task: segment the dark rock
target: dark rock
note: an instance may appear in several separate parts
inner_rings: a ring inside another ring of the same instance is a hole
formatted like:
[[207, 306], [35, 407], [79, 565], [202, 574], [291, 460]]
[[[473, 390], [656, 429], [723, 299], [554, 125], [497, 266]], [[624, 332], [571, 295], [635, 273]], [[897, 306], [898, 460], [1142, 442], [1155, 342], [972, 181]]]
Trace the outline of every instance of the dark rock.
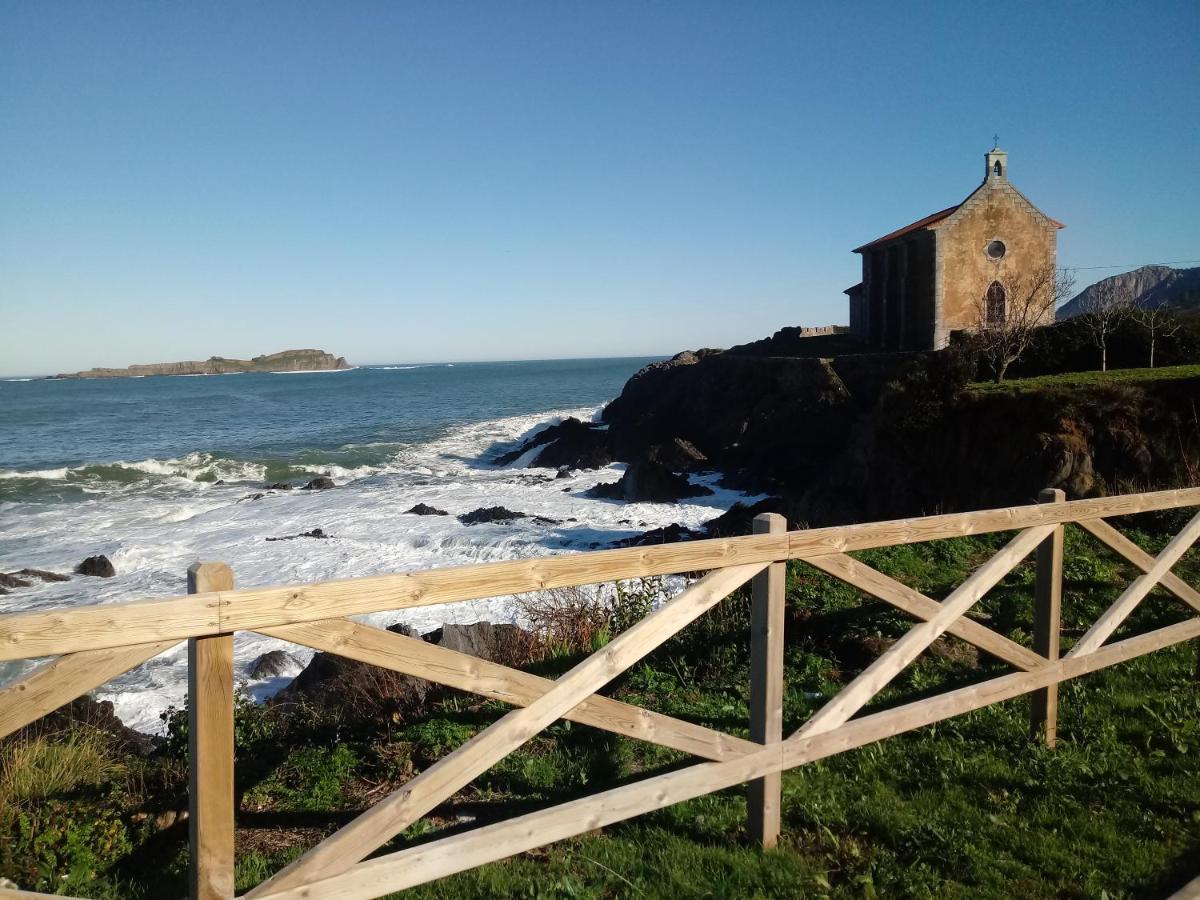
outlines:
[[70, 580], [70, 576], [38, 569], [24, 568], [15, 573], [16, 575], [39, 579], [44, 582], [65, 582]]
[[641, 460], [630, 465], [618, 482], [598, 485], [589, 491], [589, 496], [633, 502], [674, 502], [685, 498], [710, 495], [712, 491], [706, 487], [691, 484], [685, 476], [676, 474], [661, 463]]
[[488, 661], [503, 662], [511, 661], [513, 643], [525, 634], [521, 628], [511, 624], [492, 624], [486, 620], [468, 625], [446, 624], [425, 636], [425, 641]]
[[573, 473], [571, 468], [568, 466], [563, 466], [558, 469], [555, 478], [558, 479], [562, 479], [571, 477]]
[[275, 490], [286, 491], [291, 490], [295, 487], [290, 483], [286, 482], [276, 482], [265, 485], [265, 490]]
[[116, 573], [113, 564], [104, 554], [85, 558], [76, 568], [75, 573], [83, 575], [97, 577], [114, 577]]
[[327, 539], [331, 537], [320, 528], [316, 528], [311, 531], [288, 536], [278, 537], [268, 537], [264, 539], [269, 542], [274, 541], [284, 541], [293, 540], [299, 538], [304, 538]]
[[[273, 703], [295, 702], [303, 698], [340, 716], [399, 719], [416, 712], [443, 689], [428, 681], [327, 653], [317, 653], [296, 679], [277, 695]], [[429, 642], [483, 659], [509, 665], [519, 665], [527, 662], [534, 637], [516, 626], [482, 622], [469, 625], [446, 625], [423, 637]], [[400, 622], [389, 627], [388, 631], [419, 639], [420, 635]]]
[[424, 503], [419, 503], [406, 511], [406, 514], [410, 514], [422, 516], [445, 516], [450, 514], [447, 511], [433, 507]]
[[665, 527], [653, 529], [637, 536], [612, 542], [613, 547], [649, 546], [698, 539], [704, 537], [704, 534], [675, 523]]
[[569, 417], [558, 424], [547, 427], [524, 442], [516, 449], [500, 455], [494, 462], [498, 465], [508, 465], [536, 447], [544, 447], [529, 463], [530, 467], [595, 469], [605, 466], [613, 461], [612, 443], [606, 427], [596, 423], [585, 423], [575, 417]]
[[325, 476], [319, 476], [309, 481], [302, 489], [307, 490], [316, 491], [332, 489], [336, 486], [332, 478]]
[[42, 734], [65, 731], [80, 726], [103, 733], [115, 740], [119, 749], [145, 757], [155, 749], [161, 740], [127, 727], [116, 715], [111, 701], [99, 701], [84, 695], [57, 709], [16, 734], [21, 735], [38, 733]]
[[0, 587], [9, 588], [20, 588], [30, 586], [31, 582], [11, 574], [0, 573]]
[[512, 511], [500, 506], [481, 508], [458, 516], [459, 521], [468, 526], [477, 524], [490, 523], [506, 524], [515, 520], [529, 517], [525, 513]]
[[295, 657], [283, 650], [273, 650], [259, 656], [252, 665], [249, 676], [254, 679], [264, 679], [290, 675], [299, 664]]
[[267, 495], [262, 492], [257, 492], [252, 494], [246, 495], [239, 499], [237, 502], [250, 501], [256, 501], [261, 499]]
[[676, 437], [667, 442], [652, 445], [645, 453], [645, 458], [650, 461], [660, 463], [673, 471], [685, 472], [703, 469], [708, 461], [706, 456], [689, 441]]
[[704, 523], [703, 528], [706, 535], [711, 538], [744, 536], [753, 533], [753, 519], [762, 512], [779, 512], [782, 506], [782, 500], [778, 498], [767, 498], [751, 505], [747, 505], [739, 501], [723, 514]]

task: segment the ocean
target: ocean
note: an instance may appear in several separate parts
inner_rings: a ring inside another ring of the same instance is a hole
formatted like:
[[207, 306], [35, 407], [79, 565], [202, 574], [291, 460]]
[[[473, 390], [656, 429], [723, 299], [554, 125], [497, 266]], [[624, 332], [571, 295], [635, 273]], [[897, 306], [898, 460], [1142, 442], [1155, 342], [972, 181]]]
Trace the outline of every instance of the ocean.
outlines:
[[[35, 583], [0, 596], [0, 613], [184, 594], [187, 566], [198, 560], [227, 562], [239, 587], [316, 581], [582, 550], [675, 522], [695, 526], [719, 514], [744, 496], [715, 486], [716, 476], [696, 478], [716, 493], [677, 504], [626, 504], [583, 496], [588, 487], [621, 477], [621, 464], [556, 480], [554, 471], [491, 462], [530, 434], [569, 415], [593, 419], [647, 359], [588, 360], [369, 366], [334, 372], [155, 377], [94, 380], [0, 380], [0, 573], [27, 567], [68, 573], [85, 557], [104, 553], [118, 572], [110, 579], [76, 576], [64, 583]], [[186, 646], [182, 644], [97, 691], [129, 726], [154, 733], [164, 707], [182, 702], [186, 692]], [[424, 632], [447, 622], [515, 621], [514, 601], [507, 597], [362, 617], [375, 624], [405, 623]], [[248, 673], [260, 654], [282, 646], [295, 654], [297, 672], [312, 653], [256, 634], [238, 634], [235, 644], [237, 675], [261, 699], [286, 683], [287, 676], [255, 682]], [[510, 524], [463, 526], [454, 516], [495, 504], [531, 515]], [[320, 474], [334, 479], [333, 490], [273, 492], [252, 500], [269, 482], [290, 481], [298, 486]], [[33, 662], [0, 663], [0, 686], [19, 677]], [[427, 517], [405, 514], [417, 502], [445, 509], [451, 516]], [[267, 541], [321, 528], [330, 538]]]

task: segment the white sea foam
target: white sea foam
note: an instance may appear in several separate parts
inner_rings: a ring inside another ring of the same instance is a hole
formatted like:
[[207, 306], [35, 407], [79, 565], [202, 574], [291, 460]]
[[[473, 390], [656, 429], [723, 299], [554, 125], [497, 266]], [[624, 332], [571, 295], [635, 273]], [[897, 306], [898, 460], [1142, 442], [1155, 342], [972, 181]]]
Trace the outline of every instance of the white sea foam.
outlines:
[[[184, 592], [186, 568], [196, 560], [223, 560], [232, 566], [238, 587], [309, 582], [584, 550], [674, 522], [694, 527], [722, 512], [742, 495], [715, 488], [714, 495], [677, 504], [627, 504], [586, 498], [585, 489], [620, 477], [619, 465], [558, 480], [552, 470], [497, 468], [487, 458], [548, 422], [570, 415], [586, 420], [595, 412], [591, 407], [477, 423], [453, 429], [437, 441], [398, 450], [384, 465], [333, 470], [337, 488], [319, 492], [275, 492], [251, 501], [245, 484], [196, 484], [194, 476], [220, 463], [253, 466], [195, 453], [176, 459], [121, 463], [162, 477], [71, 503], [5, 503], [0, 537], [0, 572], [27, 566], [67, 572], [84, 557], [103, 552], [113, 561], [118, 576], [110, 579], [76, 578], [64, 583], [40, 583], [0, 596], [0, 612], [179, 595]], [[160, 729], [159, 711], [182, 701], [186, 690], [186, 647], [182, 644], [97, 691], [129, 725], [149, 732]], [[369, 615], [364, 620], [382, 625], [400, 621], [425, 632], [446, 622], [511, 621], [516, 617], [511, 596]], [[281, 681], [248, 683], [248, 672], [260, 654], [285, 647], [303, 664], [312, 653], [261, 635], [242, 633], [235, 640], [236, 672], [260, 698], [281, 686]], [[463, 526], [456, 515], [495, 504], [560, 523], [519, 520], [509, 525]], [[265, 538], [295, 535], [320, 527], [332, 538], [267, 542]], [[446, 517], [404, 514], [418, 502], [450, 511]], [[0, 664], [0, 682], [11, 680], [28, 665]]]
[[359, 367], [348, 367], [350, 368], [338, 369], [300, 370], [275, 371], [269, 373], [278, 375], [301, 374], [311, 374], [332, 373], [353, 371]]

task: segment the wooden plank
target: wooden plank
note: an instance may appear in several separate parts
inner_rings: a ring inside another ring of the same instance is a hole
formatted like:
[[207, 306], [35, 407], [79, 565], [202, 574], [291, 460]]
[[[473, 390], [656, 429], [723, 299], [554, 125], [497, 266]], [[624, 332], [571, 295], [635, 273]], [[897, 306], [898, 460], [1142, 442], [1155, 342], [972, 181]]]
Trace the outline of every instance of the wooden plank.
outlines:
[[1091, 652], [1104, 643], [1126, 619], [1141, 601], [1158, 583], [1162, 576], [1172, 568], [1200, 535], [1200, 513], [1197, 513], [1167, 545], [1157, 557], [1151, 569], [1133, 581], [1114, 603], [1100, 617], [1068, 653], [1068, 657], [1079, 656]]
[[0, 689], [0, 738], [5, 737], [80, 696], [132, 669], [173, 646], [174, 642], [163, 642], [80, 652], [58, 657], [41, 665], [19, 682]]
[[[405, 636], [342, 619], [262, 629], [263, 634], [425, 679], [518, 706], [526, 706], [552, 689], [555, 681]], [[595, 695], [564, 715], [566, 719], [713, 760], [731, 759], [759, 749], [756, 743], [601, 696]]]
[[[838, 579], [923, 620], [929, 620], [941, 610], [941, 604], [925, 595], [845, 554], [832, 554], [808, 558], [804, 562]], [[1032, 670], [1045, 664], [1045, 659], [1030, 649], [970, 619], [960, 618], [947, 627], [947, 632], [1023, 670]]]
[[831, 731], [783, 743], [732, 761], [703, 764], [649, 778], [578, 800], [390, 854], [356, 865], [344, 874], [278, 892], [278, 900], [367, 900], [454, 874], [747, 781], [781, 769], [792, 768], [1029, 692], [1045, 685], [1075, 677], [1200, 636], [1200, 619], [1194, 619], [1102, 648], [1096, 652], [1074, 660], [1063, 659], [1031, 672], [1020, 672], [853, 720]]
[[947, 597], [937, 615], [911, 629], [810, 718], [808, 722], [791, 738], [828, 731], [846, 722], [947, 629], [950, 624], [961, 616], [1055, 529], [1057, 525], [1044, 525], [1021, 532]]
[[[1145, 573], [1149, 572], [1155, 567], [1156, 558], [1101, 519], [1082, 521], [1076, 524]], [[1200, 613], [1200, 593], [1172, 572], [1166, 572], [1158, 583]]]
[[[786, 563], [774, 563], [754, 578], [752, 592], [750, 666], [751, 678], [749, 702], [751, 740], [767, 745], [781, 742], [783, 734], [784, 648]], [[747, 819], [750, 838], [765, 849], [777, 846], [781, 823], [782, 781], [780, 772], [773, 772], [749, 783], [747, 790]], [[781, 533], [786, 531], [786, 521], [782, 515], [767, 513], [756, 516], [753, 524], [755, 533]]]
[[[227, 900], [234, 896], [234, 826], [233, 635], [192, 638], [188, 644], [189, 793], [190, 897], [194, 900]], [[203, 593], [233, 589], [233, 573], [224, 563], [196, 563], [188, 569], [188, 593]]]
[[258, 628], [638, 577], [671, 574], [917, 542], [1173, 508], [1200, 505], [1200, 488], [1038, 505], [773, 534], [551, 556], [304, 585], [245, 589], [208, 595], [190, 604], [177, 598], [12, 614], [0, 617], [0, 660], [26, 658]]
[[[1056, 661], [1060, 654], [1060, 639], [1064, 537], [1064, 526], [1060, 525], [1038, 546], [1037, 555], [1034, 619], [1034, 649], [1047, 660]], [[1056, 746], [1058, 694], [1057, 683], [1038, 690], [1031, 697], [1030, 720], [1031, 733], [1035, 740], [1042, 740], [1050, 749]], [[1045, 489], [1038, 498], [1041, 503], [1065, 503], [1065, 492], [1058, 489]]]
[[528, 706], [510, 712], [329, 837], [247, 896], [267, 895], [345, 871], [591, 695], [765, 568], [759, 564], [722, 569], [711, 573], [656, 610], [559, 678], [552, 689]]
[[1200, 900], [1200, 877], [1197, 878], [1183, 886], [1180, 890], [1172, 894], [1169, 900]]

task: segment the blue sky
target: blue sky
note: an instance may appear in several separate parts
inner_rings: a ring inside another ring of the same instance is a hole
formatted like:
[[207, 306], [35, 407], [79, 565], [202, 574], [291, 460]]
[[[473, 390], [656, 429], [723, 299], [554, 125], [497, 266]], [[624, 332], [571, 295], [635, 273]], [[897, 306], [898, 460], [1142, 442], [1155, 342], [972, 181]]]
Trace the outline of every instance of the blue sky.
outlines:
[[[843, 289], [859, 279], [853, 246], [963, 198], [979, 182], [994, 131], [1009, 154], [1012, 181], [1043, 210], [1069, 225], [1060, 236], [1060, 263], [1089, 267], [1200, 258], [1200, 3], [574, 3], [65, 3], [0, 1], [0, 373], [29, 373], [316, 346], [365, 362], [641, 355], [742, 342], [787, 325], [845, 322]], [[1119, 270], [1080, 273], [1087, 281]]]

